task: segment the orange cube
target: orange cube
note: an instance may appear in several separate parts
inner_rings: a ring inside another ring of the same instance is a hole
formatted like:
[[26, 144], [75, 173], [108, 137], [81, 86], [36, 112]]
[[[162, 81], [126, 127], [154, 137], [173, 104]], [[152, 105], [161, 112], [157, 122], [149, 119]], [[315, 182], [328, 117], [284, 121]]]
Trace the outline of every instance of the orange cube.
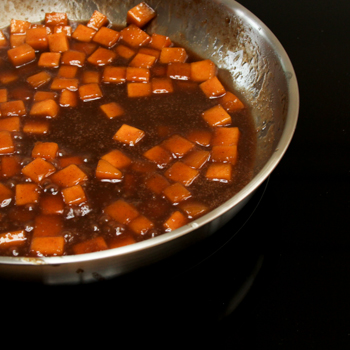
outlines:
[[191, 67], [190, 63], [173, 62], [173, 63], [168, 64], [167, 69], [167, 76], [172, 79], [181, 80], [189, 80], [191, 76]]
[[64, 168], [72, 164], [79, 165], [83, 164], [84, 163], [84, 159], [82, 157], [78, 156], [66, 156], [58, 159], [59, 163], [59, 166], [62, 168]]
[[76, 77], [78, 70], [78, 66], [76, 65], [61, 65], [57, 73], [57, 75], [58, 77], [71, 79]]
[[212, 133], [210, 131], [206, 130], [201, 130], [197, 129], [189, 132], [186, 137], [189, 140], [192, 142], [196, 143], [199, 145], [204, 146], [206, 147], [210, 145], [212, 137]]
[[126, 27], [120, 31], [120, 39], [130, 46], [132, 47], [136, 47], [143, 46], [149, 43], [149, 42], [151, 38], [148, 34], [137, 26], [133, 24], [131, 24]]
[[120, 84], [125, 82], [126, 80], [126, 67], [108, 66], [106, 66], [103, 71], [102, 80], [105, 83], [109, 83]]
[[27, 29], [28, 29], [31, 27], [31, 23], [27, 21], [23, 20], [21, 20], [11, 19], [10, 26], [10, 32], [11, 34], [16, 33], [26, 33]]
[[182, 201], [187, 199], [191, 197], [192, 196], [190, 192], [191, 191], [188, 191], [186, 187], [185, 187], [181, 184], [177, 182], [175, 182], [175, 183], [171, 185], [164, 189], [163, 193], [168, 200], [174, 205], [176, 205]]
[[37, 203], [39, 200], [39, 194], [40, 196], [39, 189], [37, 185], [38, 184], [26, 183], [24, 184], [17, 184], [15, 188], [15, 195], [16, 205], [23, 205]]
[[15, 101], [10, 101], [2, 103], [1, 102], [0, 109], [2, 118], [3, 117], [23, 116], [27, 115], [26, 108], [23, 101], [21, 100], [13, 100]]
[[237, 161], [237, 145], [229, 146], [225, 146], [219, 145], [221, 146], [213, 146], [211, 153], [211, 158], [213, 162], [230, 163], [233, 165], [235, 165]]
[[66, 26], [68, 23], [68, 18], [66, 13], [56, 12], [51, 12], [49, 13], [45, 13], [45, 25], [48, 26], [56, 26], [61, 25]]
[[11, 91], [11, 93], [10, 98], [13, 100], [17, 100], [28, 101], [32, 99], [34, 93], [32, 89], [23, 85], [16, 87], [14, 87]]
[[35, 28], [31, 28], [27, 29], [26, 34], [26, 43], [28, 44], [36, 50], [47, 50], [48, 46], [47, 31], [45, 27], [37, 27]]
[[7, 47], [8, 43], [8, 41], [2, 30], [0, 30], [0, 48], [2, 48]]
[[0, 249], [8, 249], [8, 248], [20, 246], [25, 244], [27, 240], [26, 234], [24, 230], [17, 230], [19, 231], [14, 231], [2, 233], [0, 235]]
[[151, 95], [152, 93], [152, 87], [151, 83], [128, 83], [127, 86], [127, 91], [128, 97], [133, 98], [142, 97], [146, 97]]
[[87, 27], [94, 29], [95, 31], [99, 30], [102, 26], [104, 26], [108, 24], [108, 19], [105, 15], [100, 12], [96, 10], [95, 10], [89, 20], [87, 24]]
[[8, 118], [1, 118], [0, 121], [0, 131], [6, 131], [13, 132], [20, 131], [21, 122], [19, 117], [10, 117]]
[[0, 103], [7, 102], [8, 98], [8, 90], [6, 88], [2, 88], [1, 90], [0, 88]]
[[10, 49], [7, 51], [8, 57], [11, 63], [16, 67], [18, 67], [29, 63], [35, 60], [35, 50], [29, 45], [25, 43], [21, 45], [14, 48]]
[[63, 214], [64, 210], [64, 203], [61, 194], [55, 195], [50, 195], [42, 195], [40, 198], [39, 204], [41, 211], [42, 214], [47, 215], [59, 215]]
[[165, 189], [166, 188], [171, 185], [170, 184], [169, 181], [163, 176], [157, 173], [155, 173], [146, 179], [145, 184], [148, 189], [157, 194], [162, 194]]
[[116, 149], [117, 150], [113, 150], [102, 156], [101, 159], [103, 159], [107, 161], [115, 167], [119, 169], [123, 169], [128, 167], [131, 163], [131, 159], [122, 152], [121, 151]]
[[198, 82], [203, 82], [208, 80], [216, 76], [217, 72], [217, 68], [215, 64], [210, 59], [206, 59], [206, 60], [197, 61], [191, 63], [191, 80]]
[[126, 70], [126, 81], [129, 82], [141, 82], [139, 83], [145, 82], [149, 82], [150, 78], [150, 71], [148, 68], [132, 67], [127, 67]]
[[120, 181], [123, 177], [123, 176], [122, 172], [107, 161], [103, 159], [100, 159], [97, 165], [96, 171], [95, 173], [97, 178], [103, 181], [107, 181], [112, 182]]
[[75, 78], [67, 78], [55, 77], [52, 82], [51, 85], [51, 90], [64, 90], [66, 89], [72, 91], [77, 91], [78, 89], [79, 84], [79, 80]]
[[98, 47], [88, 58], [87, 61], [92, 64], [98, 66], [103, 66], [113, 62], [114, 59], [117, 58], [117, 54], [113, 51], [102, 47]]
[[109, 249], [105, 240], [102, 236], [98, 236], [98, 237], [76, 244], [73, 246], [73, 250], [74, 254], [82, 254], [95, 252], [104, 250]]
[[232, 165], [228, 163], [213, 163], [211, 164], [210, 164], [207, 170], [205, 175], [207, 179], [213, 181], [217, 181], [226, 183], [232, 180]]
[[142, 2], [137, 5], [129, 10], [127, 13], [127, 23], [129, 24], [133, 24], [139, 27], [143, 27], [144, 26], [156, 16], [156, 13], [154, 9], [150, 7], [147, 3], [143, 2]]
[[149, 160], [155, 162], [159, 168], [163, 168], [167, 165], [173, 160], [172, 156], [167, 150], [162, 147], [158, 145], [157, 145], [143, 153], [143, 156]]
[[69, 43], [68, 38], [65, 33], [54, 33], [48, 35], [49, 50], [52, 52], [56, 52], [61, 53], [69, 50]]
[[158, 60], [160, 55], [160, 50], [155, 49], [153, 48], [145, 47], [141, 47], [138, 51], [138, 53], [153, 56]]
[[245, 108], [244, 104], [239, 100], [237, 96], [232, 93], [228, 91], [227, 91], [225, 95], [219, 98], [218, 102], [230, 113], [231, 112], [233, 112], [241, 110]]
[[212, 127], [217, 126], [224, 126], [228, 125], [232, 123], [231, 117], [226, 111], [220, 104], [210, 108], [202, 113], [202, 116], [207, 123]]
[[90, 42], [94, 36], [96, 32], [96, 30], [90, 27], [88, 27], [82, 24], [79, 24], [73, 32], [72, 34], [72, 38], [82, 42]]
[[186, 213], [189, 219], [195, 219], [205, 214], [209, 211], [209, 207], [206, 205], [198, 201], [193, 199], [189, 199], [189, 200], [181, 202], [179, 205], [179, 208]]
[[184, 164], [185, 164], [195, 169], [199, 169], [203, 167], [204, 164], [208, 161], [210, 157], [210, 153], [209, 151], [201, 150], [193, 150], [185, 156], [183, 160]]
[[117, 54], [121, 57], [126, 59], [130, 59], [132, 57], [136, 54], [136, 51], [132, 49], [127, 46], [120, 44], [114, 49]]
[[37, 215], [35, 218], [34, 224], [33, 237], [50, 237], [59, 236], [63, 228], [63, 224], [62, 217], [55, 215], [44, 215], [40, 214], [42, 215]]
[[65, 65], [69, 65], [73, 66], [82, 67], [84, 64], [86, 58], [86, 54], [82, 52], [73, 50], [66, 50], [62, 55], [61, 60], [61, 64]]
[[34, 88], [37, 88], [48, 83], [51, 79], [51, 75], [44, 71], [43, 71], [28, 77], [26, 81]]
[[39, 68], [40, 67], [49, 68], [56, 68], [60, 66], [61, 53], [57, 52], [43, 52], [40, 56], [38, 63]]
[[204, 82], [199, 85], [204, 94], [209, 98], [217, 98], [223, 96], [226, 92], [225, 88], [224, 87], [216, 76], [213, 77]]
[[133, 58], [129, 64], [130, 67], [149, 68], [150, 68], [154, 65], [156, 61], [156, 57], [154, 55], [150, 55], [138, 52]]
[[75, 205], [83, 203], [87, 201], [87, 198], [85, 193], [81, 185], [76, 185], [62, 189], [62, 195], [64, 203], [68, 205]]
[[140, 215], [129, 223], [128, 228], [135, 233], [139, 235], [145, 235], [148, 231], [154, 227], [154, 225], [152, 221], [151, 221], [146, 217], [142, 215]]
[[60, 170], [55, 173], [50, 177], [53, 182], [58, 185], [64, 188], [69, 187], [71, 187], [82, 183], [86, 181], [87, 181], [88, 177], [77, 165], [73, 164], [70, 165]]
[[26, 34], [21, 34], [18, 33], [14, 34], [10, 34], [10, 44], [11, 48], [14, 48], [24, 44], [25, 42], [26, 44]]
[[71, 37], [72, 33], [72, 27], [67, 25], [57, 25], [53, 27], [53, 33], [64, 33], [67, 37]]
[[24, 124], [23, 128], [23, 132], [27, 134], [39, 135], [43, 135], [48, 133], [49, 131], [49, 122], [45, 120], [43, 121], [26, 121]]
[[11, 203], [13, 197], [13, 193], [11, 189], [10, 189], [6, 186], [4, 184], [0, 183], [0, 208], [3, 208], [7, 206]]
[[11, 133], [9, 131], [3, 130], [5, 131], [0, 131], [0, 155], [8, 154], [12, 154], [15, 150], [15, 148], [12, 137]]
[[31, 255], [38, 256], [59, 256], [63, 255], [64, 251], [64, 249], [65, 241], [63, 236], [58, 236], [56, 237], [37, 237], [33, 238], [31, 243], [30, 250]]
[[163, 64], [167, 64], [177, 62], [183, 63], [187, 60], [188, 56], [186, 51], [184, 48], [178, 47], [164, 47], [166, 48], [162, 48], [159, 60], [159, 62]]
[[22, 173], [29, 178], [34, 182], [39, 183], [40, 181], [54, 173], [56, 169], [52, 164], [41, 158], [36, 158], [22, 169]]
[[53, 142], [36, 142], [33, 148], [31, 155], [34, 158], [41, 158], [47, 160], [52, 160], [56, 158], [57, 157], [57, 153], [59, 148], [57, 143]]
[[49, 118], [55, 118], [58, 114], [59, 110], [59, 106], [56, 102], [56, 101], [51, 99], [47, 99], [47, 100], [36, 102], [34, 102], [32, 106], [30, 111], [30, 115], [33, 116]]
[[169, 218], [165, 221], [163, 225], [165, 229], [166, 232], [169, 232], [179, 228], [183, 226], [188, 223], [188, 219], [179, 211], [175, 211], [177, 212], [172, 213]]
[[139, 216], [139, 213], [135, 207], [127, 202], [121, 199], [114, 202], [109, 205], [104, 209], [104, 213], [105, 213], [111, 217], [111, 218], [119, 223], [123, 224], [127, 224], [129, 223], [137, 217]]
[[115, 134], [113, 137], [113, 139], [119, 142], [133, 146], [137, 144], [145, 135], [145, 132], [139, 129], [129, 125], [125, 124], [123, 124]]
[[95, 83], [99, 84], [101, 80], [101, 76], [100, 72], [96, 71], [84, 71], [82, 75], [82, 76], [81, 80], [83, 84]]
[[160, 50], [165, 47], [168, 47], [172, 45], [172, 43], [169, 37], [155, 33], [154, 32], [151, 36], [151, 39], [149, 43], [149, 46], [152, 48]]
[[172, 81], [170, 78], [162, 77], [153, 77], [151, 81], [152, 89], [152, 93], [155, 94], [172, 93], [174, 90]]
[[122, 116], [124, 113], [124, 109], [118, 103], [114, 102], [109, 102], [111, 103], [104, 104], [100, 106], [100, 108], [109, 120], [110, 119], [114, 119], [114, 118]]
[[97, 48], [99, 46], [95, 43], [91, 42], [72, 42], [71, 45], [71, 49], [74, 50], [83, 52], [88, 56], [92, 54]]
[[239, 128], [237, 127], [218, 127], [214, 129], [214, 131], [212, 141], [212, 145], [215, 146], [228, 146], [237, 145], [239, 140], [240, 134]]
[[42, 100], [50, 99], [55, 100], [57, 97], [57, 93], [48, 91], [38, 91], [34, 93], [33, 101], [35, 102], [44, 101]]
[[178, 182], [182, 184], [187, 187], [191, 185], [196, 178], [197, 178], [199, 174], [198, 170], [194, 169], [187, 165], [179, 161], [175, 163], [165, 172], [165, 176], [169, 179], [173, 181]]
[[0, 82], [3, 84], [7, 84], [11, 83], [15, 81], [19, 78], [17, 71], [13, 70], [11, 71], [5, 71], [1, 72], [0, 70]]
[[182, 157], [194, 147], [194, 144], [188, 140], [181, 136], [177, 134], [176, 134], [174, 135], [173, 135], [169, 138], [164, 141], [163, 141], [161, 145], [170, 152], [176, 158], [180, 158]]
[[11, 178], [11, 177], [19, 174], [21, 170], [20, 162], [20, 158], [17, 156], [2, 156], [1, 159], [1, 171], [0, 173], [2, 178]]
[[62, 107], [77, 107], [79, 102], [78, 103], [79, 99], [77, 92], [76, 91], [64, 90], [61, 93], [61, 95], [59, 101], [59, 105]]
[[99, 84], [93, 83], [89, 83], [91, 84], [85, 84], [80, 86], [78, 90], [79, 92], [79, 96], [82, 101], [87, 102], [85, 101], [90, 101], [102, 98], [103, 96], [102, 92], [100, 88]]
[[117, 42], [119, 38], [120, 34], [119, 32], [110, 28], [105, 27], [101, 27], [94, 36], [92, 40], [98, 44], [99, 44], [105, 47], [110, 48], [114, 46]]

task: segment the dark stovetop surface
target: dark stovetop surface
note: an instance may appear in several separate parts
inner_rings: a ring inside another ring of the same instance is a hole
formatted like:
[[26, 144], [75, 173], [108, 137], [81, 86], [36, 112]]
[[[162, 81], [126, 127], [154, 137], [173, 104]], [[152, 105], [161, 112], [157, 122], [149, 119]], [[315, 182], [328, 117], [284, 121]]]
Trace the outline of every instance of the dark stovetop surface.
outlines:
[[[38, 286], [27, 284], [19, 292], [17, 283], [1, 284], [8, 297], [17, 298], [30, 295], [35, 304], [26, 303], [28, 312], [37, 313], [39, 303], [52, 310], [52, 315], [72, 316], [80, 324], [88, 325], [97, 337], [95, 326], [100, 323], [105, 327], [103, 337], [122, 340], [128, 330], [136, 335], [128, 340], [157, 345], [160, 333], [168, 337], [163, 346], [176, 343], [185, 348], [191, 344], [198, 348], [233, 349], [348, 349], [350, 344], [350, 230], [346, 216], [349, 212], [350, 164], [349, 160], [350, 138], [349, 98], [350, 94], [350, 47], [348, 17], [350, 13], [350, 2], [346, 0], [327, 1], [275, 0], [241, 0], [240, 3], [256, 15], [272, 30], [286, 50], [294, 66], [299, 83], [301, 103], [298, 125], [292, 142], [281, 162], [245, 209], [221, 230], [221, 240], [205, 242], [193, 257], [190, 251], [177, 258], [176, 268], [171, 260], [152, 270], [100, 283], [81, 286]], [[226, 239], [233, 232], [237, 234], [230, 240]], [[217, 251], [209, 256], [208, 251]], [[112, 318], [106, 322], [107, 315]]]

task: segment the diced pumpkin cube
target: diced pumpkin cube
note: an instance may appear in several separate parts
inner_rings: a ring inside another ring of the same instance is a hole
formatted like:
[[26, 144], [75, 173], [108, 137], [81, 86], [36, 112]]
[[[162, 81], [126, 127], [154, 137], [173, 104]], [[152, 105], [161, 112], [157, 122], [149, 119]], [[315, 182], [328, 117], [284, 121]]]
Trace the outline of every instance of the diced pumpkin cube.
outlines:
[[102, 26], [104, 26], [108, 24], [108, 19], [105, 15], [100, 12], [96, 10], [95, 10], [89, 20], [87, 24], [87, 27], [94, 29], [95, 31], [99, 30]]
[[66, 13], [58, 12], [51, 12], [49, 13], [45, 13], [45, 25], [48, 26], [56, 26], [61, 25], [66, 26], [68, 23], [68, 17]]
[[62, 168], [64, 168], [72, 164], [79, 165], [80, 165], [84, 163], [84, 159], [82, 157], [78, 156], [65, 156], [58, 159], [59, 163], [59, 166]]
[[24, 124], [23, 128], [23, 132], [27, 134], [42, 135], [47, 134], [49, 131], [49, 122], [45, 120], [41, 121], [34, 121], [30, 120], [32, 121], [26, 121]]
[[64, 90], [63, 90], [60, 97], [59, 104], [62, 107], [76, 107], [78, 104], [79, 99], [78, 95], [76, 91]]
[[40, 56], [38, 63], [39, 68], [40, 67], [47, 68], [56, 68], [60, 66], [61, 53], [57, 52], [43, 52]]
[[75, 78], [67, 78], [55, 77], [52, 82], [51, 85], [51, 90], [64, 90], [66, 89], [72, 91], [77, 91], [78, 89], [79, 84], [79, 80]]
[[129, 24], [133, 24], [139, 27], [143, 27], [156, 16], [156, 14], [155, 10], [146, 3], [142, 2], [130, 9], [127, 13], [127, 23]]
[[170, 152], [176, 158], [180, 158], [182, 157], [194, 147], [194, 144], [188, 140], [181, 136], [177, 134], [173, 135], [169, 138], [163, 141], [161, 145]]
[[57, 97], [57, 93], [49, 91], [36, 91], [34, 95], [33, 100], [35, 102], [37, 102], [49, 99], [55, 100]]
[[17, 71], [13, 70], [11, 71], [6, 71], [0, 72], [0, 82], [5, 85], [8, 84], [9, 84], [15, 81], [19, 78], [18, 73]]
[[230, 124], [232, 120], [231, 121], [231, 117], [226, 111], [220, 104], [217, 105], [208, 109], [202, 113], [202, 116], [207, 123], [212, 127], [217, 126], [225, 126]]
[[11, 202], [14, 195], [11, 189], [10, 189], [6, 186], [4, 184], [0, 183], [0, 208], [3, 208], [8, 206]]
[[139, 129], [129, 125], [125, 124], [123, 124], [115, 134], [113, 137], [113, 139], [119, 142], [133, 146], [137, 144], [145, 135], [145, 132]]
[[143, 153], [143, 156], [149, 160], [155, 162], [159, 168], [163, 168], [171, 162], [173, 158], [169, 151], [158, 145], [157, 145]]
[[177, 182], [175, 182], [175, 183], [171, 185], [164, 189], [163, 193], [168, 200], [173, 204], [175, 205], [186, 199], [190, 198], [192, 196], [190, 192], [191, 191], [188, 191], [186, 187], [185, 187], [181, 184]]
[[71, 45], [71, 49], [83, 52], [88, 56], [92, 54], [97, 48], [98, 46], [96, 43], [92, 42], [72, 42]]
[[109, 66], [105, 66], [103, 71], [102, 80], [105, 83], [109, 83], [120, 84], [125, 82], [126, 80], [126, 67]]
[[189, 132], [186, 137], [189, 140], [192, 142], [196, 143], [199, 145], [204, 146], [206, 147], [210, 145], [212, 137], [212, 133], [210, 131], [206, 130], [200, 130], [196, 129]]
[[71, 37], [72, 33], [72, 27], [67, 25], [57, 25], [53, 27], [53, 33], [64, 33], [67, 37]]
[[167, 76], [172, 79], [179, 80], [189, 80], [191, 77], [191, 67], [190, 63], [173, 62], [167, 65]]
[[22, 173], [29, 178], [34, 182], [38, 183], [45, 178], [53, 174], [56, 170], [56, 168], [50, 163], [41, 158], [36, 158], [22, 169]]
[[110, 28], [105, 27], [101, 27], [94, 36], [92, 40], [97, 43], [105, 47], [110, 48], [114, 46], [117, 42], [119, 38], [120, 34], [119, 32]]
[[156, 57], [155, 56], [142, 53], [138, 52], [133, 58], [129, 64], [130, 67], [149, 68], [150, 68], [154, 65], [156, 61]]
[[38, 184], [26, 183], [24, 184], [17, 184], [15, 188], [15, 197], [16, 205], [23, 205], [37, 203], [39, 200], [39, 194], [40, 196], [39, 189], [37, 185]]
[[16, 67], [22, 66], [35, 60], [35, 50], [29, 45], [25, 43], [21, 45], [14, 48], [10, 49], [7, 51], [8, 57], [11, 63]]
[[216, 76], [217, 72], [217, 68], [213, 61], [212, 62], [209, 58], [204, 60], [193, 62], [191, 62], [191, 80], [198, 82], [203, 82], [208, 80]]
[[59, 236], [63, 228], [63, 222], [62, 217], [55, 215], [45, 215], [41, 214], [36, 216], [34, 222], [33, 238], [34, 237], [52, 237]]
[[58, 236], [56, 237], [37, 237], [33, 238], [31, 243], [30, 250], [31, 255], [38, 256], [59, 256], [63, 255], [64, 251], [64, 249], [65, 241], [63, 236]]
[[165, 47], [168, 47], [172, 45], [172, 42], [170, 38], [160, 34], [154, 33], [151, 35], [151, 39], [149, 43], [149, 46], [152, 48], [160, 50]]
[[179, 204], [179, 208], [186, 213], [189, 219], [195, 219], [205, 214], [209, 211], [209, 207], [206, 205], [194, 199], [191, 199], [184, 201]]
[[129, 82], [149, 82], [150, 78], [150, 70], [147, 68], [131, 67], [127, 67], [126, 70], [126, 81]]
[[159, 58], [159, 62], [163, 64], [167, 64], [171, 63], [178, 62], [184, 63], [187, 59], [188, 55], [185, 49], [180, 47], [164, 47], [166, 48], [162, 48], [161, 53]]
[[31, 116], [42, 117], [50, 118], [54, 118], [58, 115], [59, 111], [59, 106], [56, 102], [56, 101], [51, 99], [47, 99], [47, 100], [36, 102], [34, 102], [31, 108], [30, 113]]
[[112, 249], [121, 247], [129, 245], [136, 243], [136, 240], [132, 236], [123, 234], [112, 238], [108, 241], [108, 245], [109, 249]]
[[127, 46], [120, 44], [114, 49], [117, 54], [121, 57], [126, 59], [130, 59], [132, 57], [136, 54], [136, 51], [132, 49]]
[[135, 207], [129, 203], [121, 199], [114, 202], [109, 205], [104, 209], [104, 213], [108, 215], [113, 219], [119, 223], [123, 224], [127, 224], [129, 223], [137, 217], [139, 216], [139, 213]]
[[224, 146], [220, 145], [221, 146], [213, 146], [211, 153], [211, 158], [213, 162], [230, 163], [233, 165], [235, 165], [237, 161], [237, 145], [228, 146]]
[[63, 53], [61, 59], [61, 64], [65, 65], [69, 65], [73, 66], [82, 67], [84, 64], [86, 58], [86, 54], [82, 52], [73, 50], [68, 50]]
[[137, 26], [133, 24], [131, 24], [121, 30], [120, 33], [120, 39], [124, 41], [124, 42], [132, 47], [137, 47], [148, 44], [151, 38], [148, 34]]
[[199, 171], [179, 161], [175, 163], [165, 172], [165, 176], [169, 179], [176, 182], [179, 182], [185, 186], [188, 186], [192, 184], [194, 180], [198, 177], [199, 173]]
[[78, 255], [79, 254], [84, 254], [89, 253], [106, 250], [108, 248], [107, 244], [105, 240], [102, 236], [98, 236], [98, 237], [87, 240], [80, 243], [78, 243], [73, 246], [73, 250], [74, 254]]
[[110, 119], [114, 119], [114, 118], [122, 116], [124, 113], [124, 109], [118, 103], [114, 102], [109, 102], [111, 103], [104, 104], [100, 106], [100, 108], [109, 120]]
[[45, 27], [37, 27], [35, 28], [31, 28], [27, 29], [26, 34], [26, 43], [28, 44], [36, 50], [47, 50], [48, 46], [47, 31]]
[[73, 185], [75, 186], [68, 187], [63, 189], [61, 193], [65, 204], [70, 205], [75, 205], [80, 204], [87, 201], [87, 198], [85, 193], [84, 190], [81, 185]]
[[95, 83], [99, 84], [101, 81], [101, 75], [99, 71], [84, 71], [82, 75], [82, 76], [81, 80], [83, 84]]
[[18, 231], [5, 232], [0, 234], [0, 249], [8, 249], [8, 248], [20, 246], [25, 244], [27, 240], [26, 234], [24, 230], [16, 230]]
[[80, 184], [84, 182], [88, 179], [88, 177], [77, 165], [73, 164], [70, 165], [60, 170], [55, 173], [50, 177], [53, 182], [58, 185], [65, 188], [74, 186]]
[[58, 77], [71, 79], [76, 77], [78, 70], [78, 66], [76, 65], [61, 65], [57, 73], [57, 75]]
[[47, 160], [52, 160], [56, 158], [57, 157], [57, 153], [59, 148], [57, 143], [55, 142], [36, 142], [33, 148], [31, 155], [34, 158], [41, 158]]
[[17, 47], [26, 43], [26, 34], [21, 34], [17, 33], [15, 34], [10, 34], [10, 44], [11, 48], [13, 48]]
[[92, 64], [98, 66], [103, 66], [113, 62], [113, 60], [117, 58], [117, 54], [113, 51], [102, 47], [98, 47], [87, 59], [87, 61]]
[[20, 162], [20, 158], [17, 156], [2, 156], [1, 159], [1, 177], [5, 178], [7, 179], [19, 174], [21, 170]]
[[183, 162], [187, 165], [193, 168], [198, 169], [202, 168], [204, 164], [208, 161], [210, 157], [210, 153], [209, 151], [201, 150], [193, 150], [184, 157]]
[[48, 35], [49, 50], [52, 52], [56, 52], [61, 53], [69, 50], [69, 44], [68, 37], [64, 34], [66, 33], [54, 33]]
[[135, 233], [139, 235], [145, 235], [148, 231], [154, 227], [154, 225], [152, 221], [151, 221], [146, 217], [142, 215], [140, 215], [129, 223], [128, 228]]
[[239, 128], [237, 127], [218, 127], [214, 129], [214, 131], [212, 141], [212, 146], [228, 146], [237, 145], [239, 140], [240, 134]]
[[2, 30], [0, 30], [0, 48], [2, 48], [7, 47], [8, 43], [8, 41]]
[[169, 78], [163, 77], [165, 78], [155, 77], [151, 80], [152, 89], [152, 93], [155, 94], [172, 93], [174, 90], [172, 80]]
[[107, 161], [103, 159], [100, 159], [97, 165], [95, 174], [97, 178], [103, 181], [104, 180], [110, 181], [113, 180], [121, 180], [123, 176], [122, 172]]
[[96, 32], [96, 30], [85, 25], [81, 24], [79, 24], [73, 32], [72, 34], [72, 38], [82, 42], [90, 42], [95, 34]]
[[156, 62], [159, 58], [160, 54], [160, 50], [158, 50], [153, 48], [145, 47], [141, 47], [138, 51], [138, 53], [153, 56], [156, 58]]
[[43, 71], [28, 77], [26, 81], [34, 88], [39, 88], [39, 87], [44, 85], [50, 81], [51, 79], [51, 75], [44, 71]]
[[80, 99], [85, 102], [88, 101], [99, 99], [103, 97], [102, 91], [101, 90], [99, 84], [93, 83], [89, 83], [91, 84], [85, 84], [80, 86], [78, 90]]
[[223, 182], [227, 183], [227, 182], [231, 181], [232, 175], [232, 165], [228, 163], [213, 163], [211, 164], [210, 164], [207, 170], [205, 175], [208, 180], [215, 181]]
[[128, 83], [127, 86], [127, 91], [128, 97], [133, 98], [142, 97], [146, 97], [151, 95], [152, 93], [152, 87], [151, 83]]
[[8, 98], [8, 90], [6, 88], [2, 88], [1, 90], [0, 88], [0, 103], [7, 102]]
[[18, 117], [10, 117], [8, 118], [1, 118], [0, 121], [0, 131], [6, 131], [13, 132], [20, 131], [20, 125], [21, 127], [20, 118]]
[[146, 187], [153, 192], [160, 195], [161, 194], [163, 193], [164, 189], [168, 187], [170, 184], [168, 180], [163, 176], [157, 173], [155, 173], [153, 174], [145, 180]]
[[64, 210], [64, 203], [61, 194], [54, 195], [48, 194], [50, 195], [42, 195], [40, 198], [39, 204], [41, 211], [42, 215], [59, 215], [63, 214]]
[[15, 87], [12, 89], [11, 90], [10, 99], [13, 100], [22, 100], [23, 102], [28, 101], [30, 101], [33, 97], [34, 93], [32, 89], [28, 87], [21, 85], [22, 86]]
[[217, 98], [223, 96], [226, 92], [225, 88], [216, 76], [213, 77], [204, 82], [199, 85], [204, 94], [209, 98]]
[[0, 131], [0, 155], [11, 154], [15, 151], [15, 148], [12, 137], [11, 132], [7, 131]]
[[21, 100], [14, 100], [16, 101], [11, 101], [5, 102], [0, 104], [1, 117], [25, 116], [27, 112], [23, 101]]
[[169, 218], [165, 221], [163, 225], [165, 229], [166, 232], [169, 232], [179, 228], [183, 226], [188, 223], [188, 220], [186, 216], [179, 211], [175, 211], [177, 212], [172, 213]]
[[115, 167], [119, 169], [123, 169], [128, 167], [131, 163], [131, 159], [122, 152], [119, 150], [115, 149], [102, 156], [101, 159], [103, 159], [107, 161]]
[[240, 101], [238, 97], [232, 93], [228, 91], [227, 91], [225, 95], [219, 98], [218, 102], [230, 113], [231, 112], [233, 112], [244, 109], [245, 108], [244, 104]]
[[26, 33], [27, 29], [28, 29], [31, 27], [31, 23], [27, 21], [23, 20], [21, 20], [11, 19], [10, 26], [10, 32], [11, 34], [16, 33]]

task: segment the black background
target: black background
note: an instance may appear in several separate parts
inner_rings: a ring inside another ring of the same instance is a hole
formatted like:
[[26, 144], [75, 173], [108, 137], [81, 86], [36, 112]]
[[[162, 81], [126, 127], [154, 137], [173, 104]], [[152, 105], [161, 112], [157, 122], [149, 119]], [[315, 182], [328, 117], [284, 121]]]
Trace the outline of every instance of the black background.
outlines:
[[[300, 88], [300, 114], [294, 137], [284, 157], [246, 209], [221, 230], [222, 241], [214, 240], [154, 268], [112, 280], [80, 286], [43, 286], [10, 282], [2, 283], [3, 296], [13, 302], [11, 316], [18, 319], [19, 310], [42, 320], [62, 317], [61, 331], [72, 331], [83, 325], [86, 339], [114, 339], [114, 344], [125, 339], [132, 344], [168, 347], [228, 349], [350, 349], [350, 231], [347, 217], [350, 199], [349, 180], [350, 118], [349, 114], [350, 78], [350, 47], [349, 28], [350, 2], [346, 0], [327, 1], [321, 0], [241, 0], [241, 4], [251, 11], [269, 27], [284, 47], [294, 66]], [[237, 233], [232, 240], [225, 241], [233, 232]]]

